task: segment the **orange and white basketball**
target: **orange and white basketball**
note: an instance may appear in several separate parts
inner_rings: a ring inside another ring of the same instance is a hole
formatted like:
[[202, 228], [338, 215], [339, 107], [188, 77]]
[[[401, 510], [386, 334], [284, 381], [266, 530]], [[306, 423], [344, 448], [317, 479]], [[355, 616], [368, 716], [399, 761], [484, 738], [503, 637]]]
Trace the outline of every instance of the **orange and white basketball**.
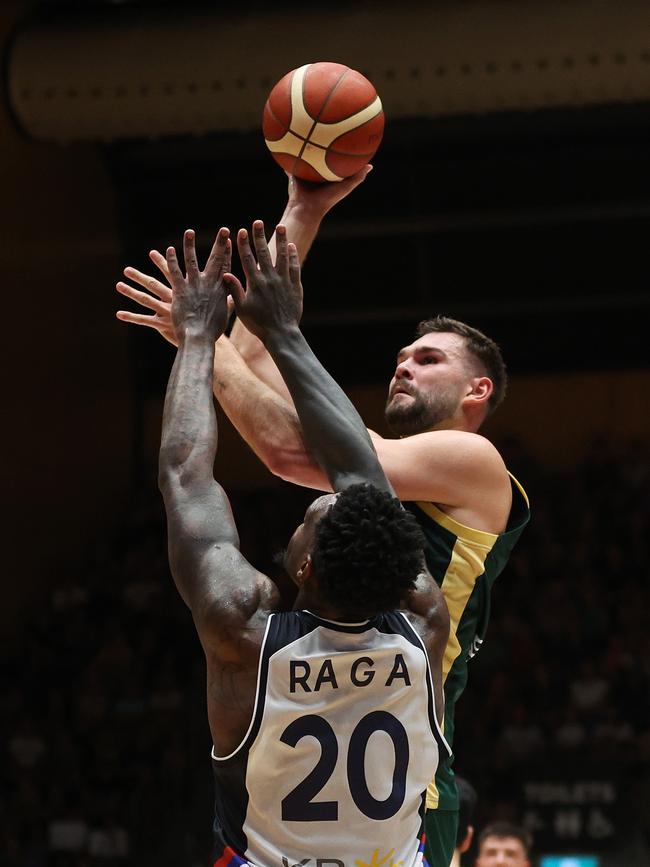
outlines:
[[384, 127], [384, 115], [381, 102], [373, 85], [361, 73], [341, 64], [330, 62], [318, 62], [305, 65], [288, 73], [274, 86], [264, 106], [263, 131], [266, 143], [274, 158], [287, 172], [305, 180], [318, 182], [339, 181], [359, 171], [374, 155], [381, 141]]

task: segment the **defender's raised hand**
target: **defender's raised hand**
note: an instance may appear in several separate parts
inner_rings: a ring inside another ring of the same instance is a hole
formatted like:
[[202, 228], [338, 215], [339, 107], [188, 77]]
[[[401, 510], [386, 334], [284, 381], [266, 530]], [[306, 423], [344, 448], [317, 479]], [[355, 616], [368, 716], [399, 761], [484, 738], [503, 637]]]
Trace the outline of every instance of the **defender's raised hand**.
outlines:
[[234, 302], [237, 315], [251, 332], [264, 341], [270, 333], [297, 326], [302, 314], [303, 293], [300, 277], [300, 264], [295, 244], [287, 243], [286, 228], [279, 224], [276, 229], [276, 242], [277, 256], [275, 266], [266, 241], [263, 222], [259, 220], [253, 223], [253, 239], [257, 261], [251, 249], [248, 233], [243, 228], [238, 232], [237, 242], [240, 258], [246, 278], [246, 291], [234, 275], [226, 274], [225, 279]]
[[166, 260], [173, 292], [171, 307], [171, 317], [176, 336], [181, 341], [190, 333], [217, 339], [225, 330], [228, 318], [227, 293], [223, 277], [225, 269], [229, 264], [231, 244], [228, 228], [221, 228], [218, 233], [203, 271], [199, 270], [195, 247], [195, 234], [192, 229], [185, 232], [183, 242], [186, 276], [181, 272], [174, 247], [169, 247], [166, 252]]
[[[158, 250], [151, 250], [148, 255], [152, 262], [159, 270], [167, 283], [161, 281], [130, 266], [124, 268], [124, 275], [147, 291], [142, 291], [120, 280], [116, 285], [117, 291], [142, 307], [153, 311], [153, 315], [126, 310], [118, 310], [116, 316], [120, 321], [152, 328], [158, 331], [162, 337], [173, 345], [178, 347], [178, 339], [173, 326], [171, 314], [171, 304], [173, 295], [170, 276], [166, 258]], [[231, 265], [230, 261], [231, 245], [229, 244], [223, 268], [224, 272], [230, 271]], [[229, 299], [229, 312], [232, 307], [232, 299]]]

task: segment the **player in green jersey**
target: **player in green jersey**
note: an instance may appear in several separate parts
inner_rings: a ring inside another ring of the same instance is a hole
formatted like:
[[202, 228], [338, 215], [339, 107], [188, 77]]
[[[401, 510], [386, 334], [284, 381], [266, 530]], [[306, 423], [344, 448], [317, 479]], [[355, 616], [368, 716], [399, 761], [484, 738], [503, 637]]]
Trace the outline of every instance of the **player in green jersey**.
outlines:
[[[430, 571], [441, 587], [450, 612], [451, 630], [444, 663], [445, 737], [451, 743], [455, 704], [466, 685], [468, 661], [483, 641], [489, 616], [490, 590], [529, 518], [528, 500], [520, 484], [510, 475], [496, 447], [477, 432], [484, 421], [505, 397], [506, 373], [498, 346], [481, 332], [455, 320], [438, 316], [421, 324], [412, 343], [399, 350], [386, 404], [386, 419], [398, 438], [389, 440], [370, 431], [380, 462], [399, 498], [417, 518], [427, 537], [426, 559]], [[305, 449], [298, 418], [280, 374], [260, 342], [237, 321], [229, 338], [219, 338], [215, 355], [214, 394], [241, 435], [271, 471], [287, 480], [319, 490], [329, 490], [327, 479]], [[327, 211], [365, 178], [366, 171], [344, 182], [310, 187], [290, 179], [288, 204], [281, 221], [303, 260]], [[458, 799], [451, 762], [442, 762], [427, 795], [427, 859], [432, 867], [448, 867], [454, 851], [458, 819]], [[167, 285], [129, 267], [124, 274], [148, 290], [148, 294], [119, 282], [118, 291], [154, 312], [154, 316], [120, 310], [120, 320], [154, 327], [171, 342], [176, 342], [169, 314], [171, 291]], [[165, 258], [153, 251], [150, 258], [166, 274]]]

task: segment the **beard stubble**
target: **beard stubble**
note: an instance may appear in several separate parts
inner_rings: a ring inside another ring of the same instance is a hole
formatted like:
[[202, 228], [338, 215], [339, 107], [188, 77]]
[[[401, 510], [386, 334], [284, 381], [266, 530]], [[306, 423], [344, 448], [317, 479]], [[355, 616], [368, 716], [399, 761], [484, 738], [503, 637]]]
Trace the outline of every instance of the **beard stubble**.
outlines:
[[433, 428], [453, 416], [457, 408], [458, 402], [458, 397], [449, 390], [424, 395], [419, 391], [412, 395], [413, 399], [404, 405], [394, 401], [394, 397], [388, 399], [385, 408], [385, 420], [392, 432], [400, 436], [407, 436], [424, 432]]

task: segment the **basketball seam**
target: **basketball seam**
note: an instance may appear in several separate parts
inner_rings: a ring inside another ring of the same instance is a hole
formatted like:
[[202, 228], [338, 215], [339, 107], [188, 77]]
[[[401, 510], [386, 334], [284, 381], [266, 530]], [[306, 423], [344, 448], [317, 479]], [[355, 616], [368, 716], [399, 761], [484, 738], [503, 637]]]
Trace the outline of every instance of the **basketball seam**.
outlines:
[[[313, 124], [312, 130], [320, 120], [322, 114], [336, 91], [343, 80], [351, 70], [347, 68], [341, 75], [335, 84], [331, 89], [328, 95], [322, 105], [319, 113]], [[303, 80], [303, 91], [304, 89], [304, 82]], [[304, 101], [304, 94], [303, 96], [303, 103]]]
[[291, 130], [291, 122], [289, 122], [289, 125], [285, 125], [284, 122], [279, 119], [271, 107], [270, 103], [267, 102], [267, 109], [279, 126], [283, 127], [285, 130], [285, 134], [290, 131], [299, 138], [303, 138]]
[[325, 147], [321, 145], [310, 143], [313, 148], [332, 154], [339, 156], [354, 157], [371, 157], [374, 152], [360, 153], [351, 153], [332, 149], [332, 146]]
[[370, 158], [373, 154], [373, 152], [363, 153], [351, 153], [335, 150], [330, 148], [328, 149], [323, 149], [329, 154], [340, 156], [350, 157], [357, 158], [366, 157]]
[[[332, 170], [327, 161], [327, 155], [330, 154], [338, 156], [351, 157], [355, 157], [371, 159], [376, 150], [361, 154], [351, 153], [335, 150], [333, 146], [338, 139], [336, 139], [326, 149], [312, 143], [312, 147], [320, 147], [326, 151], [325, 160], [326, 165]], [[356, 132], [371, 123], [376, 119], [377, 115], [376, 115], [357, 127], [352, 131]], [[347, 135], [347, 133], [343, 133], [343, 135]]]
[[[319, 121], [319, 119], [330, 100], [343, 79], [350, 70], [346, 68], [335, 84], [331, 89], [328, 95], [324, 101], [318, 114], [314, 120], [310, 130], [296, 158], [296, 161], [301, 159], [307, 144], [310, 144], [310, 138], [312, 133]], [[301, 93], [303, 104], [306, 109], [305, 96], [305, 85], [307, 77], [307, 73], [305, 73], [302, 84]]]

